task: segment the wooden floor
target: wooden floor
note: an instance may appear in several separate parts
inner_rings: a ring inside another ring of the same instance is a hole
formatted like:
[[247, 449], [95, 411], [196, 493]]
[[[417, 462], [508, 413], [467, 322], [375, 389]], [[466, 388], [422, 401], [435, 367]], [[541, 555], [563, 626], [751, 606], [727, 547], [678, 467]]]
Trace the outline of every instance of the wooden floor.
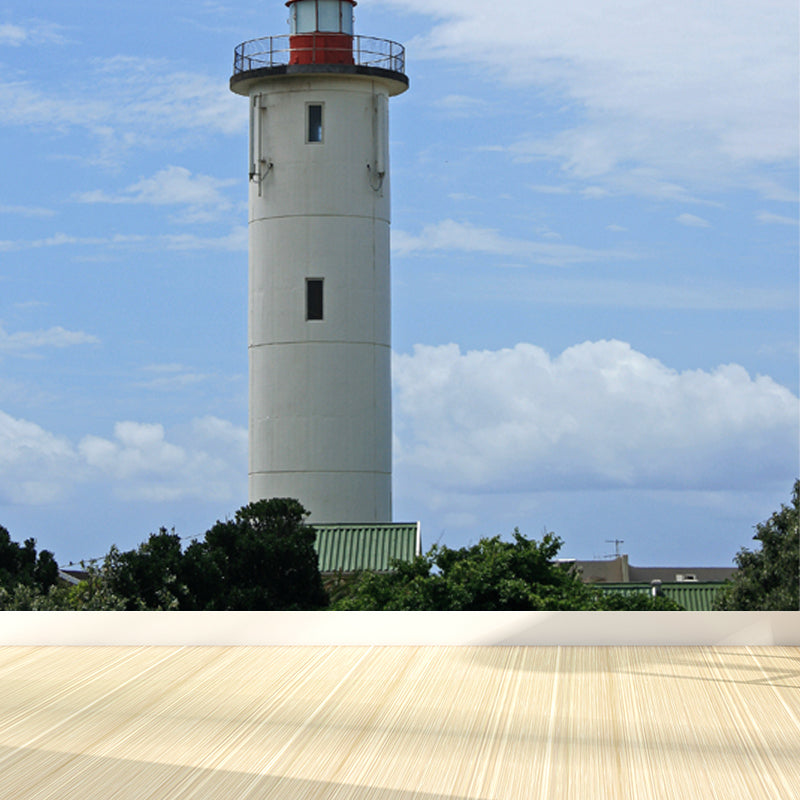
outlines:
[[387, 800], [491, 800], [570, 798], [689, 798], [793, 800], [800, 795], [800, 648], [791, 647], [0, 647], [0, 798], [159, 798], [236, 798]]

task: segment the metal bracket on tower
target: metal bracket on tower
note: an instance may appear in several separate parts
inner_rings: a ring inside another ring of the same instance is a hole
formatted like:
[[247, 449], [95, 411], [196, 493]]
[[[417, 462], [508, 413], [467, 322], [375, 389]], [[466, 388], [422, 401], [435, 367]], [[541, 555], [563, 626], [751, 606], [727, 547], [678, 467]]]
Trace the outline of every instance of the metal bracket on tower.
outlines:
[[250, 152], [249, 179], [256, 182], [258, 187], [258, 196], [262, 196], [262, 183], [268, 173], [272, 169], [273, 163], [266, 158], [264, 151], [264, 119], [267, 111], [262, 93], [252, 95], [250, 109]]
[[370, 183], [374, 191], [381, 192], [386, 171], [386, 156], [388, 148], [388, 97], [383, 94], [374, 94], [373, 99], [373, 123], [374, 161], [372, 165], [367, 164], [370, 175]]

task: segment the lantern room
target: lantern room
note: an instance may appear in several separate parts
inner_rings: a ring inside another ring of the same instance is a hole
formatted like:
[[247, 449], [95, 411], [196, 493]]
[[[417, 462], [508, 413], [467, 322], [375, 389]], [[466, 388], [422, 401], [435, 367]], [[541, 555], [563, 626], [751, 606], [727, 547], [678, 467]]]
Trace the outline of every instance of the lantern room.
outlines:
[[357, 0], [288, 0], [286, 4], [290, 10], [290, 64], [354, 64], [352, 48], [353, 36], [353, 10]]

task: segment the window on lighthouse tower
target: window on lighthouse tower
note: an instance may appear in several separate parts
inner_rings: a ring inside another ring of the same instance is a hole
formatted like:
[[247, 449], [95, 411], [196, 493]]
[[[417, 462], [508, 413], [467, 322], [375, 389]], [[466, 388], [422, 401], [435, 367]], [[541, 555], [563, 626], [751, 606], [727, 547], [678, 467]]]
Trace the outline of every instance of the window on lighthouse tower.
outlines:
[[306, 141], [309, 143], [321, 143], [323, 139], [323, 119], [322, 115], [323, 107], [321, 104], [307, 104], [307, 132]]
[[323, 278], [306, 278], [306, 321], [316, 321], [323, 320]]

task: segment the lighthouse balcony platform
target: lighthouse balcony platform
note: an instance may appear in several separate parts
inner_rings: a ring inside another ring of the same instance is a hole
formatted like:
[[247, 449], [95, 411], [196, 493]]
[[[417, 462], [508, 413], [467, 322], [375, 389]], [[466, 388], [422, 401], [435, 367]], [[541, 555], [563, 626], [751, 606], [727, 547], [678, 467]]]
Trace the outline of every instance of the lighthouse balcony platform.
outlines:
[[233, 74], [230, 81], [231, 89], [237, 93], [242, 83], [254, 78], [296, 74], [344, 73], [377, 76], [400, 82], [408, 87], [408, 79], [405, 74], [405, 48], [398, 42], [367, 36], [320, 33], [312, 33], [300, 35], [280, 35], [263, 37], [243, 42], [235, 48]]

